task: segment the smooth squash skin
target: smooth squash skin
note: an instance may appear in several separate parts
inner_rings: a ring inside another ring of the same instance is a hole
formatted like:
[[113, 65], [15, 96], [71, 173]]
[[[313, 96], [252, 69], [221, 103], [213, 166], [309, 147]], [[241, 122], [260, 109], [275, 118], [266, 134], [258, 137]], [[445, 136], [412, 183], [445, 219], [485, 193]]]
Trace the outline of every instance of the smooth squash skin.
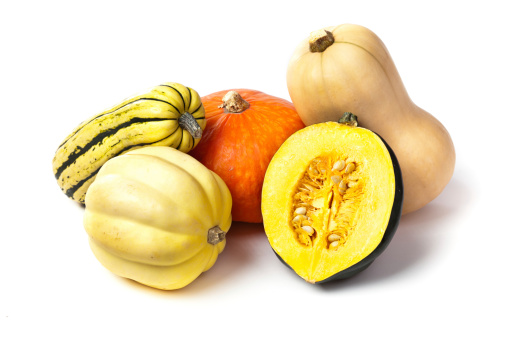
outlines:
[[403, 203], [403, 186], [400, 168], [394, 154], [378, 135], [366, 129], [333, 122], [313, 124], [297, 132], [287, 139], [274, 156], [267, 170], [262, 193], [262, 208], [265, 231], [271, 246], [279, 258], [302, 278], [310, 283], [320, 283], [336, 279], [348, 278], [368, 267], [388, 245], [398, 226]]
[[451, 137], [443, 125], [433, 116], [412, 102], [404, 86], [401, 78], [389, 53], [383, 42], [371, 30], [358, 25], [344, 24], [315, 32], [297, 47], [289, 63], [287, 74], [287, 83], [290, 96], [303, 122], [307, 125], [328, 121], [337, 121], [343, 112], [350, 111], [359, 116], [361, 126], [373, 131], [382, 136], [393, 149], [399, 161], [403, 174], [405, 193], [403, 212], [405, 214], [419, 209], [438, 196], [450, 180], [455, 167], [455, 150]]
[[209, 170], [192, 157], [171, 147], [159, 146], [148, 146], [120, 155], [106, 162], [99, 171], [95, 180], [90, 186], [86, 195], [86, 206], [84, 218], [84, 226], [89, 238], [90, 247], [98, 260], [109, 270], [118, 275], [158, 289], [169, 290], [182, 288], [192, 282], [203, 272], [211, 268], [225, 246], [225, 235], [231, 226], [232, 218], [231, 214], [232, 200], [229, 190], [221, 178]]
[[188, 154], [195, 158], [223, 179], [231, 192], [233, 203], [232, 213], [234, 222], [262, 223], [261, 204], [261, 190], [266, 169], [273, 155], [283, 142], [294, 132], [304, 127], [303, 123], [296, 112], [292, 103], [286, 100], [253, 89], [236, 89], [216, 92], [202, 97], [202, 101], [206, 114], [207, 126], [203, 133], [201, 143]]

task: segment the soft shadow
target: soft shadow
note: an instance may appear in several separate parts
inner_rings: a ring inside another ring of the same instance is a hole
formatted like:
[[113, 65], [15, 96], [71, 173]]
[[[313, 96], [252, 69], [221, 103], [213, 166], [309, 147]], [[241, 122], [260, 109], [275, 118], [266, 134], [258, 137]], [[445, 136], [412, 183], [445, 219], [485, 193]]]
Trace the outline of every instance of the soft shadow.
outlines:
[[393, 278], [399, 278], [418, 268], [431, 254], [439, 245], [446, 245], [430, 234], [440, 228], [455, 225], [447, 221], [468, 206], [473, 201], [468, 198], [471, 194], [470, 188], [459, 179], [453, 179], [442, 193], [433, 201], [419, 210], [402, 216], [398, 229], [388, 248], [364, 271], [346, 280], [333, 281], [319, 285], [323, 291], [333, 291], [339, 289], [355, 288], [380, 283]]

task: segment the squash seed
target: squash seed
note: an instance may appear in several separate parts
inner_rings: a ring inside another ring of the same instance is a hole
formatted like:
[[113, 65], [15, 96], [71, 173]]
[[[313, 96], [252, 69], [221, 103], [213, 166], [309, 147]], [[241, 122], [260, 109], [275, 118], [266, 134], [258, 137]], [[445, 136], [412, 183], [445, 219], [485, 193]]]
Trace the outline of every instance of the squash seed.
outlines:
[[331, 247], [329, 248], [334, 248], [338, 247], [339, 243], [339, 241], [334, 241], [332, 242], [331, 242], [329, 246]]
[[314, 229], [310, 226], [306, 225], [301, 228], [302, 229], [310, 235], [310, 236], [314, 234]]
[[354, 171], [356, 166], [355, 165], [353, 162], [351, 162], [347, 164], [345, 171], [345, 173], [349, 174], [350, 173]]
[[344, 167], [345, 169], [345, 161], [341, 160], [337, 160], [339, 161], [335, 162], [332, 168], [333, 171], [339, 171], [343, 170]]
[[343, 180], [342, 180], [339, 185], [339, 189], [341, 190], [345, 190], [347, 187], [347, 183]]
[[298, 207], [295, 211], [296, 214], [301, 215], [305, 215], [307, 211], [306, 207]]
[[330, 234], [328, 237], [328, 241], [330, 242], [334, 242], [339, 241], [340, 237], [339, 235], [335, 234]]
[[333, 175], [335, 176], [331, 176], [331, 180], [332, 180], [334, 184], [339, 184], [342, 180], [341, 176], [337, 175]]
[[299, 214], [293, 218], [293, 222], [303, 221], [304, 220], [308, 219], [308, 217], [304, 215], [299, 215]]

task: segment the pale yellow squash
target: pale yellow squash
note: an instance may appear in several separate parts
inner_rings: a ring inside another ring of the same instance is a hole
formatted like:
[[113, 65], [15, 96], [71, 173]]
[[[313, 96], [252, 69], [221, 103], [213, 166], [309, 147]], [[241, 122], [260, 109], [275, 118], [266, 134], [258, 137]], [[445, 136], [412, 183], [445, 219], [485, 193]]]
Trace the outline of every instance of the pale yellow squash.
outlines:
[[231, 214], [232, 201], [230, 192], [221, 178], [189, 155], [169, 147], [151, 146], [131, 151], [110, 160], [103, 165], [87, 193], [84, 226], [88, 234], [91, 248], [97, 259], [108, 269], [118, 275], [158, 289], [176, 289], [184, 287], [197, 278], [200, 274], [213, 266], [219, 253], [224, 249], [226, 232], [230, 229], [232, 219]]
[[329, 121], [337, 121], [344, 112], [351, 112], [359, 117], [359, 122], [362, 126], [379, 134], [393, 149], [399, 161], [403, 175], [405, 194], [403, 214], [419, 209], [438, 196], [450, 180], [455, 167], [455, 149], [448, 131], [436, 118], [413, 103], [408, 94], [388, 50], [378, 36], [368, 29], [359, 25], [345, 24], [314, 32], [297, 47], [289, 63], [287, 74], [287, 83], [290, 96], [300, 117], [306, 125]]

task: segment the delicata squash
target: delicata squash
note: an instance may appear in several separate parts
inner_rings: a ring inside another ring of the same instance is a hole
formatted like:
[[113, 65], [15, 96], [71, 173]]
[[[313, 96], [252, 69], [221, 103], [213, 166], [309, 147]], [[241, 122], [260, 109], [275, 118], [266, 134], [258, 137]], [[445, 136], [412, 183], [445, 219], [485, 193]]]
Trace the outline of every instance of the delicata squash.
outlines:
[[186, 153], [195, 147], [199, 142], [206, 124], [204, 109], [197, 91], [177, 83], [167, 82], [132, 97], [103, 112], [98, 114], [83, 122], [65, 138], [56, 151], [53, 160], [53, 172], [60, 188], [68, 197], [79, 202], [84, 203], [86, 192], [100, 168], [107, 160], [133, 149], [145, 146], [170, 146]]
[[226, 185], [221, 178], [189, 155], [170, 147], [158, 146], [150, 146], [134, 150], [109, 160], [99, 171], [95, 180], [90, 186], [86, 195], [86, 206], [84, 218], [84, 226], [89, 238], [90, 247], [98, 260], [109, 270], [118, 275], [155, 288], [167, 290], [181, 288], [192, 282], [203, 272], [212, 267], [225, 246], [225, 236], [231, 225], [232, 219], [231, 211], [232, 203], [231, 195]]
[[297, 132], [287, 139], [274, 156], [267, 170], [262, 192], [262, 210], [266, 235], [273, 249], [280, 259], [307, 282], [317, 283], [350, 277], [369, 266], [388, 245], [398, 226], [403, 202], [403, 188], [401, 172], [395, 155], [386, 143], [375, 133], [357, 126], [357, 120], [353, 114], [346, 114], [340, 123], [330, 122], [311, 125]]

